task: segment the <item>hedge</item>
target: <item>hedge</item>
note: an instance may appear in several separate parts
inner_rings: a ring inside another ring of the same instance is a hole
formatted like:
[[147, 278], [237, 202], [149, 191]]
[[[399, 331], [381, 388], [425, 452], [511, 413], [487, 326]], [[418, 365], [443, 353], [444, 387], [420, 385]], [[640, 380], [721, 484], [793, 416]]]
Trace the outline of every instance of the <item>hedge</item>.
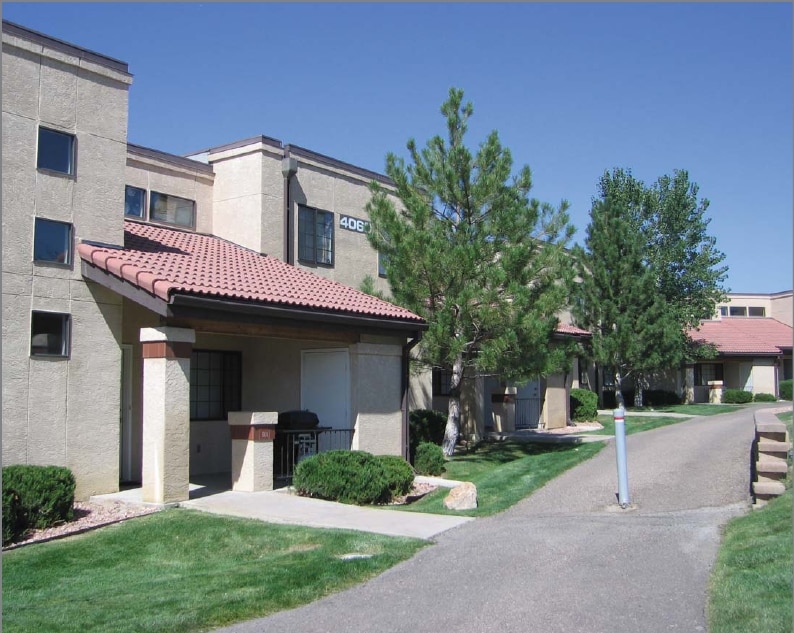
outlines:
[[753, 400], [755, 402], [776, 402], [777, 398], [773, 394], [765, 393], [758, 393], [754, 395]]
[[71, 471], [67, 468], [55, 466], [13, 465], [2, 468], [3, 516], [3, 544], [16, 540], [30, 529], [42, 529], [73, 519], [75, 480]]
[[753, 393], [739, 389], [726, 389], [723, 394], [722, 402], [726, 404], [744, 404], [752, 402], [753, 398]]
[[418, 445], [424, 442], [430, 442], [442, 446], [447, 420], [447, 414], [437, 410], [417, 409], [410, 412], [409, 417], [409, 460], [414, 464], [416, 451]]
[[779, 397], [784, 400], [792, 400], [792, 388], [793, 382], [791, 378], [787, 380], [783, 380], [779, 382]]
[[591, 421], [597, 419], [597, 411], [598, 399], [597, 394], [589, 390], [576, 388], [570, 390], [570, 407], [572, 420], [577, 421]]
[[383, 468], [391, 494], [394, 496], [406, 495], [412, 488], [415, 474], [414, 470], [408, 462], [400, 456], [390, 455], [380, 455], [377, 458]]
[[445, 469], [446, 460], [442, 448], [436, 444], [428, 442], [423, 442], [417, 447], [414, 468], [418, 474], [434, 476], [442, 474]]
[[359, 505], [388, 503], [392, 497], [388, 477], [380, 460], [369, 453], [362, 451], [335, 450], [318, 454], [302, 461], [296, 466], [293, 479], [293, 485], [299, 495]]

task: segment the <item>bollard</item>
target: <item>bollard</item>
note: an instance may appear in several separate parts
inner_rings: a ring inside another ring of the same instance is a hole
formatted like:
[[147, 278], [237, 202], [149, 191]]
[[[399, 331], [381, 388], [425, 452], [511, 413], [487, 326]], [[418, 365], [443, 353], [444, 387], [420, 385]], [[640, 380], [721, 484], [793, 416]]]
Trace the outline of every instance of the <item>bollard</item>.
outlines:
[[618, 500], [620, 507], [624, 509], [630, 505], [628, 483], [626, 445], [625, 420], [625, 410], [621, 407], [614, 410], [613, 414], [615, 430], [615, 438], [618, 476]]

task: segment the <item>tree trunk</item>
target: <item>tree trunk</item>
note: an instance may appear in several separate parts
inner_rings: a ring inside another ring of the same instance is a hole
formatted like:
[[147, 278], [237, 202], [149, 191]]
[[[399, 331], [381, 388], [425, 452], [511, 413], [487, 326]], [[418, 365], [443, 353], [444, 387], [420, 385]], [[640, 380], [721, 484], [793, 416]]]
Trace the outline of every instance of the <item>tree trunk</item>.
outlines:
[[463, 359], [461, 354], [454, 360], [452, 371], [448, 409], [448, 416], [442, 448], [445, 456], [450, 457], [453, 455], [460, 432], [461, 390], [463, 370]]
[[615, 368], [615, 392], [616, 404], [617, 408], [625, 408], [625, 404], [622, 392], [622, 377], [619, 370]]
[[634, 401], [634, 408], [643, 408], [643, 397], [644, 385], [645, 381], [642, 375], [638, 375], [636, 381]]

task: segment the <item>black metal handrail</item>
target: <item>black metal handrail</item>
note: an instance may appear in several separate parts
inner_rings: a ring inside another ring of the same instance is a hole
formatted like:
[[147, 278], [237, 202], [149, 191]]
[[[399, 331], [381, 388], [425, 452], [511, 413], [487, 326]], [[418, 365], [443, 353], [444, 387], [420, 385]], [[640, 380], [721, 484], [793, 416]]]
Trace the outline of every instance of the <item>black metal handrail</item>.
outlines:
[[274, 468], [274, 482], [277, 487], [291, 484], [295, 466], [303, 460], [318, 453], [334, 450], [351, 450], [354, 429], [339, 429], [318, 427], [313, 429], [300, 429], [276, 430], [273, 448]]

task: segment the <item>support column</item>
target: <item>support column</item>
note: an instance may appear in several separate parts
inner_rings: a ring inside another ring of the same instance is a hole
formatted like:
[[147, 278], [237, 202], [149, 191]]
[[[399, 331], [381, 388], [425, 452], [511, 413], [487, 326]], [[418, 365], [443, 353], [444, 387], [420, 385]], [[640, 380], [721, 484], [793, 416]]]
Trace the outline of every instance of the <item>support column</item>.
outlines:
[[549, 375], [546, 381], [546, 388], [544, 408], [546, 413], [546, 429], [565, 428], [570, 420], [570, 415], [569, 411], [570, 407], [569, 402], [570, 391], [567, 387], [567, 375], [562, 373]]
[[195, 338], [195, 330], [169, 327], [141, 328], [140, 338], [142, 345], [143, 367], [143, 432], [142, 487], [143, 502], [166, 504], [189, 500], [189, 458], [190, 410], [189, 397], [190, 359]]

